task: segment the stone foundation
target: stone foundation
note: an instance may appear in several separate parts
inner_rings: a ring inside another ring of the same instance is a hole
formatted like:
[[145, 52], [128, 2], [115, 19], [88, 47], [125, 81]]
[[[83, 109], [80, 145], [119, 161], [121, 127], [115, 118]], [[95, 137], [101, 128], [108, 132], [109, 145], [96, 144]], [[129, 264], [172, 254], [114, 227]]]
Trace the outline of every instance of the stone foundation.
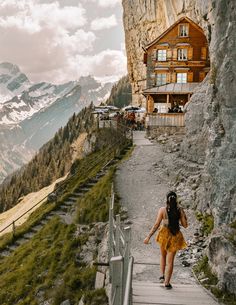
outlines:
[[161, 135], [168, 136], [176, 134], [180, 135], [184, 135], [185, 133], [185, 127], [179, 127], [167, 126], [163, 126], [157, 127], [159, 126], [154, 127], [150, 127], [150, 125], [147, 130], [147, 135], [153, 139], [158, 139]]

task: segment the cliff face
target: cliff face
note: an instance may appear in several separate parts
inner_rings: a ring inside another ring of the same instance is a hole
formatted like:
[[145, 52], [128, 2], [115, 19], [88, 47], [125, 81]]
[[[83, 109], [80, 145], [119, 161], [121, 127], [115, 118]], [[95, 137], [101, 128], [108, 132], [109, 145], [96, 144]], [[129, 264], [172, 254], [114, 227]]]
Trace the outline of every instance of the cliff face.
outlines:
[[153, 40], [182, 16], [187, 16], [200, 25], [204, 31], [209, 43], [211, 71], [198, 90], [192, 97], [187, 107], [186, 118], [186, 137], [181, 149], [181, 154], [186, 160], [204, 165], [199, 187], [195, 191], [195, 201], [194, 206], [203, 213], [213, 214], [214, 220], [214, 229], [209, 240], [208, 257], [212, 268], [219, 278], [219, 287], [235, 294], [236, 288], [236, 280], [235, 231], [232, 226], [236, 227], [236, 139], [235, 135], [236, 129], [236, 28], [235, 0], [229, 0], [141, 0], [137, 1], [123, 0], [124, 16], [124, 24], [126, 36], [126, 44], [128, 60], [128, 68], [133, 94], [133, 103], [138, 104], [143, 101], [141, 91], [145, 86], [145, 77], [146, 69], [142, 62], [143, 56], [142, 46]]

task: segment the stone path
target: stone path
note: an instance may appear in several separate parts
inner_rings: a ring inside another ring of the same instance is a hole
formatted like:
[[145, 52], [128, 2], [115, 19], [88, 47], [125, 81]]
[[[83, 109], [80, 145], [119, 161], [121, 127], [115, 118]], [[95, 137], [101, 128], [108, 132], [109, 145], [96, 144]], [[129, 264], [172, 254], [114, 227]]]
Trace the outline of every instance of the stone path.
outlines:
[[[115, 181], [115, 188], [121, 199], [122, 206], [127, 207], [129, 220], [132, 224], [132, 236], [131, 251], [135, 261], [133, 274], [134, 284], [134, 296], [135, 304], [187, 304], [180, 301], [177, 303], [160, 302], [154, 301], [156, 294], [155, 290], [167, 292], [158, 284], [159, 272], [159, 249], [153, 237], [150, 245], [144, 245], [143, 241], [155, 221], [158, 209], [162, 206], [165, 206], [166, 194], [172, 187], [170, 176], [171, 172], [175, 168], [174, 163], [176, 155], [172, 153], [164, 153], [160, 144], [152, 144], [149, 140], [144, 138], [144, 132], [134, 132], [134, 142], [136, 146], [131, 157], [122, 163], [118, 168]], [[172, 291], [178, 291], [178, 285], [194, 285], [207, 295], [203, 288], [197, 285], [190, 267], [184, 267], [181, 263], [180, 259], [177, 255], [172, 282], [173, 286], [177, 288]], [[187, 230], [182, 230], [187, 240], [193, 235], [194, 228], [192, 224]], [[154, 295], [153, 299], [147, 298], [147, 303], [144, 299], [147, 291], [146, 288], [152, 286], [151, 295]], [[187, 215], [191, 220], [192, 216], [187, 212]], [[216, 304], [213, 299], [211, 304]], [[140, 295], [144, 297], [139, 298]]]

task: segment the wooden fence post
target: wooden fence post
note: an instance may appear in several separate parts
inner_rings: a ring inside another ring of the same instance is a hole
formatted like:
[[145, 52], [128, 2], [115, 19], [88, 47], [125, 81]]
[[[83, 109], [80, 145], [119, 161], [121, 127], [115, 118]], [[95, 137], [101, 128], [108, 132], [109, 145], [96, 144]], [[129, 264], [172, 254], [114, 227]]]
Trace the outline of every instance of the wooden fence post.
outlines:
[[15, 221], [13, 221], [12, 223], [13, 229], [12, 227], [13, 239], [15, 238], [15, 234], [16, 230]]

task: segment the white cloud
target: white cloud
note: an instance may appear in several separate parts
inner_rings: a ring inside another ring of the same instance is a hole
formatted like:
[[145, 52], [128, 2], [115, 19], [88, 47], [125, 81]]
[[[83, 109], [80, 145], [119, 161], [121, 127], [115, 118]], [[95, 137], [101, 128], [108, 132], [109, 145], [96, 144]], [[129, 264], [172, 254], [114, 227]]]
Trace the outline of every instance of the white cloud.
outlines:
[[18, 28], [24, 29], [30, 32], [38, 31], [44, 27], [54, 27], [58, 26], [69, 30], [72, 29], [83, 26], [86, 24], [85, 10], [79, 3], [78, 7], [68, 6], [60, 7], [59, 2], [47, 3], [41, 4], [36, 0], [20, 0], [22, 1], [14, 0], [0, 0], [0, 26], [6, 28], [14, 26]]
[[98, 4], [103, 7], [112, 7], [116, 6], [116, 5], [121, 3], [121, 0], [98, 0]]
[[[6, 1], [0, 0], [0, 62], [7, 61], [20, 65], [23, 71], [31, 76], [32, 81], [38, 81], [43, 79], [49, 81], [58, 81], [63, 78], [61, 75], [58, 79], [56, 75], [56, 71], [66, 71], [65, 67], [70, 66], [71, 58], [86, 51], [91, 51], [96, 37], [94, 33], [90, 31], [86, 31], [80, 27], [86, 23], [85, 11], [81, 5], [72, 8], [68, 6], [60, 7], [57, 1], [49, 4], [41, 4], [35, 0], [24, 0], [20, 1], [8, 0]], [[64, 74], [64, 81], [69, 76]], [[75, 76], [72, 72], [71, 76]], [[67, 69], [68, 72], [72, 69]]]
[[[95, 55], [95, 44], [99, 42], [99, 50], [102, 49], [103, 42], [97, 39], [102, 32], [94, 32], [96, 31], [109, 28], [116, 25], [117, 21], [115, 15], [105, 18], [97, 18], [91, 25], [91, 30], [89, 30], [86, 13], [86, 1], [83, 7], [80, 3], [76, 6], [61, 6], [59, 0], [46, 3], [39, 3], [43, 0], [0, 0], [0, 62], [7, 61], [18, 65], [25, 74], [34, 82], [45, 81], [56, 83], [66, 82], [70, 80], [77, 79], [81, 76], [90, 74], [100, 79], [111, 79], [116, 80], [126, 73], [126, 58], [123, 51], [107, 49]], [[100, 5], [110, 6], [120, 1], [95, 0]], [[101, 6], [98, 11], [102, 14], [105, 12]], [[103, 48], [107, 48], [107, 40]], [[108, 36], [112, 44], [112, 39]], [[78, 1], [82, 4], [82, 0]]]
[[91, 23], [91, 29], [95, 31], [103, 30], [104, 29], [108, 29], [117, 25], [117, 22], [116, 17], [114, 14], [109, 17], [99, 18], [94, 19]]
[[119, 4], [121, 4], [122, 0], [82, 0], [83, 3], [96, 3], [101, 7], [105, 8], [108, 7], [114, 7]]
[[75, 65], [79, 66], [80, 71], [82, 75], [92, 75], [100, 79], [100, 80], [105, 79], [110, 79], [117, 80], [123, 75], [127, 74], [127, 66], [126, 57], [122, 51], [117, 50], [113, 50], [107, 49], [93, 56], [88, 56], [77, 55]]

